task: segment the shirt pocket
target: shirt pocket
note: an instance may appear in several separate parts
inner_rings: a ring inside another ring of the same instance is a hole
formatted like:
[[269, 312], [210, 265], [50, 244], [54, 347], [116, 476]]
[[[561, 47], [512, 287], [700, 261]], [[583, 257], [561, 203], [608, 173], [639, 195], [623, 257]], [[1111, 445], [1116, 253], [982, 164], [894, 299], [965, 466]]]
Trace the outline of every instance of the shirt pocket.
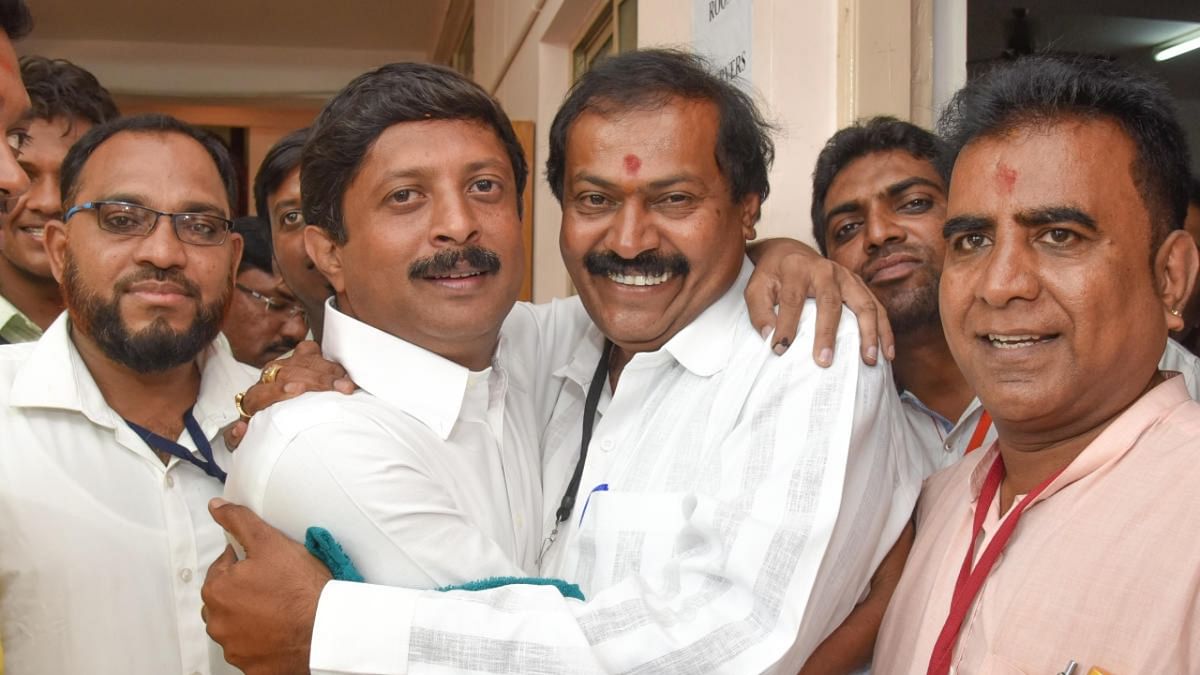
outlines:
[[652, 579], [664, 573], [669, 573], [680, 552], [693, 544], [687, 533], [686, 514], [690, 513], [689, 502], [695, 501], [684, 493], [627, 493], [593, 489], [583, 500], [579, 522], [581, 563], [586, 566], [588, 557], [595, 561], [590, 576], [605, 587], [631, 575], [639, 575]]

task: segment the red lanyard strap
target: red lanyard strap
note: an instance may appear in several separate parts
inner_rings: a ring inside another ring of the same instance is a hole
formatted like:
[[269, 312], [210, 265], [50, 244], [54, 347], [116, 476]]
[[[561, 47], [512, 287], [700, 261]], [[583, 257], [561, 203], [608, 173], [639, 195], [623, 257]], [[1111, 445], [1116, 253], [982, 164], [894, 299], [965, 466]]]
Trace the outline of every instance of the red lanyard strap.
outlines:
[[981, 446], [991, 426], [992, 422], [990, 415], [986, 410], [984, 410], [969, 441], [964, 454], [969, 454]]
[[927, 671], [927, 675], [948, 675], [952, 656], [966, 616], [970, 608], [1014, 531], [1023, 512], [1049, 485], [1062, 471], [1057, 472], [1028, 493], [1003, 521], [977, 563], [972, 567], [974, 547], [983, 529], [983, 523], [1005, 475], [1005, 469], [1002, 457], [997, 455], [984, 481], [976, 506], [972, 534], [953, 593], [949, 613], [933, 649]]

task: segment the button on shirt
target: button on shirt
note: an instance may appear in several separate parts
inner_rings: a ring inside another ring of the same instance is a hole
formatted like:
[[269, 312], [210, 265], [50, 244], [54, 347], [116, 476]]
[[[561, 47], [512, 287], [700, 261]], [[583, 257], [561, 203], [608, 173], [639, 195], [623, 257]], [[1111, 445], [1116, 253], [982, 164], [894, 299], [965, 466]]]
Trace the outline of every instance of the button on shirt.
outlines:
[[8, 300], [0, 294], [0, 344], [15, 344], [34, 341], [40, 338], [43, 331]]
[[293, 539], [303, 541], [308, 526], [323, 526], [334, 535], [368, 582], [419, 588], [432, 588], [502, 575], [520, 576], [533, 571], [540, 538], [541, 480], [532, 387], [527, 381], [534, 372], [509, 372], [508, 344], [517, 336], [503, 336], [491, 367], [478, 373], [343, 314], [329, 302], [325, 312], [323, 348], [327, 357], [340, 363], [361, 389], [349, 397], [335, 392], [309, 394], [272, 406], [254, 417], [245, 441], [235, 455], [225, 498], [248, 506]]
[[[496, 672], [759, 672], [772, 669], [794, 673], [810, 651], [846, 616], [866, 590], [870, 576], [909, 518], [921, 480], [912, 468], [889, 367], [866, 367], [858, 358], [858, 324], [846, 313], [839, 329], [837, 357], [828, 370], [816, 366], [811, 357], [815, 310], [805, 311], [796, 345], [780, 358], [749, 322], [741, 296], [751, 268], [747, 262], [735, 286], [658, 351], [636, 355], [624, 368], [615, 394], [603, 397], [576, 505], [542, 566], [542, 574], [580, 583], [588, 602], [563, 599], [553, 587], [516, 586], [476, 593], [428, 593], [335, 582], [325, 586], [318, 609], [311, 664], [314, 673]], [[601, 351], [602, 336], [591, 328], [573, 348], [574, 357], [560, 373], [553, 417], [545, 433], [543, 529], [547, 532], [578, 457], [585, 395]], [[354, 639], [354, 654], [336, 645]]]
[[[915, 395], [906, 390], [900, 395], [910, 432], [925, 451], [922, 458], [928, 475], [948, 466], [963, 457], [981, 421], [983, 409], [978, 398], [973, 399], [956, 423], [952, 423], [941, 415], [925, 406]], [[1174, 340], [1169, 339], [1158, 367], [1164, 371], [1181, 373], [1191, 397], [1195, 400], [1200, 400], [1200, 359]], [[997, 439], [995, 426], [988, 423], [986, 433], [978, 447], [985, 450]]]
[[[208, 566], [225, 548], [225, 535], [208, 514], [207, 501], [221, 494], [221, 484], [190, 463], [172, 457], [166, 465], [107, 404], [69, 336], [69, 320], [64, 313], [38, 342], [0, 347], [0, 583], [0, 635], [10, 673], [108, 673], [124, 675], [214, 674], [238, 672], [224, 662], [220, 647], [209, 639], [200, 617], [200, 587]], [[229, 456], [218, 431], [237, 418], [232, 396], [253, 383], [256, 373], [210, 347], [200, 357], [201, 387], [193, 412], [221, 465], [228, 467]], [[184, 431], [177, 442], [195, 451], [193, 439]]]
[[[1025, 511], [1014, 534], [966, 616], [952, 661], [951, 673], [1056, 673], [1074, 659], [1084, 673], [1094, 666], [1110, 673], [1200, 673], [1200, 537], [1200, 503], [1195, 488], [1200, 482], [1200, 405], [1190, 399], [1183, 377], [1175, 377], [1151, 390], [1110, 424]], [[882, 626], [873, 667], [876, 674], [925, 673], [934, 644], [946, 618], [956, 580], [971, 536], [975, 508], [989, 509], [975, 556], [992, 540], [1001, 519], [997, 498], [989, 504], [977, 504], [983, 479], [998, 453], [993, 445], [929, 479], [918, 508], [916, 541]]]

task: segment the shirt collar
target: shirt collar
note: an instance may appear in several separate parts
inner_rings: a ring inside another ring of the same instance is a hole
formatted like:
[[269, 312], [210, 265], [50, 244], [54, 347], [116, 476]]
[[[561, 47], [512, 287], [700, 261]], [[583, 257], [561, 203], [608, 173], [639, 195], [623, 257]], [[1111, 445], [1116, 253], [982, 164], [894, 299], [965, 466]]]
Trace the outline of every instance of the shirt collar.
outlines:
[[[739, 276], [721, 297], [675, 335], [656, 353], [669, 355], [694, 374], [706, 377], [718, 373], [728, 361], [733, 347], [734, 332], [727, 329], [731, 322], [741, 319], [744, 312], [744, 292], [754, 265], [744, 257]], [[554, 372], [555, 376], [573, 381], [586, 390], [590, 383], [600, 357], [605, 337], [593, 323], [589, 328], [575, 351], [571, 361]]]
[[[1049, 484], [1039, 497], [1038, 501], [1047, 498], [1068, 485], [1122, 459], [1133, 447], [1144, 432], [1168, 414], [1181, 403], [1191, 399], [1183, 377], [1173, 376], [1146, 393], [1116, 418], [1073, 460], [1059, 476]], [[983, 455], [971, 472], [971, 500], [977, 500], [987, 473], [998, 453], [997, 443], [993, 443], [986, 453], [976, 453]]]
[[0, 332], [9, 342], [20, 342], [37, 340], [41, 335], [43, 331], [4, 296], [0, 294]]
[[689, 324], [682, 329], [665, 344], [663, 349], [670, 354], [683, 366], [694, 374], [703, 377], [711, 376], [721, 371], [728, 362], [731, 354], [736, 331], [730, 330], [730, 325], [736, 320], [744, 320], [745, 308], [744, 292], [754, 268], [748, 257], [743, 257], [743, 262], [738, 276], [734, 282], [718, 300], [709, 306]]
[[470, 376], [469, 369], [427, 350], [376, 328], [340, 312], [330, 297], [326, 305], [321, 348], [327, 357], [341, 364], [351, 379], [362, 389], [413, 416], [444, 440], [448, 438], [460, 414]]
[[[94, 423], [109, 428], [116, 428], [124, 423], [120, 417], [107, 403], [70, 337], [70, 319], [65, 311], [48, 328], [42, 338], [35, 343], [28, 358], [15, 375], [11, 391], [11, 400], [14, 407], [62, 409], [79, 412]], [[233, 401], [233, 395], [254, 383], [258, 371], [235, 361], [230, 353], [210, 344], [198, 357], [197, 362], [201, 370], [201, 386], [193, 411], [196, 420], [210, 437], [238, 417]]]

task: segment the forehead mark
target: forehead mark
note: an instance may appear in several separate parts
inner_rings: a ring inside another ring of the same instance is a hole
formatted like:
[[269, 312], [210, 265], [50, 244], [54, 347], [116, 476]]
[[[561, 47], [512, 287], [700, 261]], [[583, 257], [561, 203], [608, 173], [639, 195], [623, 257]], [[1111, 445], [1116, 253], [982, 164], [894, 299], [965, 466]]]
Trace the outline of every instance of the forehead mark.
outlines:
[[627, 173], [632, 176], [637, 174], [641, 166], [641, 160], [636, 155], [631, 154], [624, 156], [624, 167]]
[[995, 176], [997, 187], [1006, 195], [1012, 193], [1019, 174], [1004, 162], [1000, 162], [997, 166]]

